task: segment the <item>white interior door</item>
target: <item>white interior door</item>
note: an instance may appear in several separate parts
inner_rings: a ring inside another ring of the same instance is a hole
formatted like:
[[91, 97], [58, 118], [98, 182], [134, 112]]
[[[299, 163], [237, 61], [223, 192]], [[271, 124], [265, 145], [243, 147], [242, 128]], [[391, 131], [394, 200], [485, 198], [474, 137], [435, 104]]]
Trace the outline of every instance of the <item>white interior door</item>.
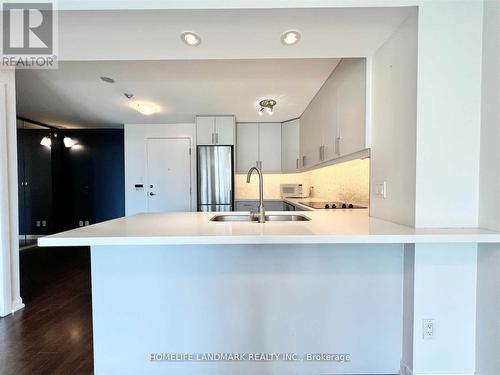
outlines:
[[151, 138], [147, 140], [147, 183], [146, 188], [148, 207], [148, 212], [185, 211], [191, 211], [191, 165], [190, 140], [186, 138]]

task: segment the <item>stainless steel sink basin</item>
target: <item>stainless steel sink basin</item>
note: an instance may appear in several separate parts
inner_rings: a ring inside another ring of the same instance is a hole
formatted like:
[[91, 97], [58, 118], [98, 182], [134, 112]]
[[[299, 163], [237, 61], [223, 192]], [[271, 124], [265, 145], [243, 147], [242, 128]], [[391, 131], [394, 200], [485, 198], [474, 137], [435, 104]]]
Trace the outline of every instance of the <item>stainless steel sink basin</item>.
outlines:
[[[219, 222], [257, 222], [258, 220], [257, 215], [216, 215], [210, 219], [210, 221]], [[275, 221], [308, 221], [312, 220], [308, 217], [303, 215], [292, 214], [290, 215], [266, 215], [265, 217], [266, 221], [272, 222]]]

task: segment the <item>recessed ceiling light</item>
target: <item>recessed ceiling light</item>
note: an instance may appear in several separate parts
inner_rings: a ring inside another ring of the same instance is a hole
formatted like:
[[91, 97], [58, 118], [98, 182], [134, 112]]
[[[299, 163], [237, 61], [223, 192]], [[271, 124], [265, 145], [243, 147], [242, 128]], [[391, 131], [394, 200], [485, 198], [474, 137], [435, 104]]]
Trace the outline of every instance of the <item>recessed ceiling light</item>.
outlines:
[[109, 77], [103, 76], [101, 76], [100, 79], [105, 82], [108, 83], [114, 83], [115, 81], [115, 80]]
[[288, 30], [281, 35], [281, 41], [284, 45], [288, 46], [293, 45], [299, 42], [301, 37], [301, 35], [299, 31], [293, 30]]
[[201, 40], [200, 36], [193, 32], [188, 31], [181, 34], [181, 40], [185, 43], [190, 46], [198, 46], [200, 43], [201, 45]]

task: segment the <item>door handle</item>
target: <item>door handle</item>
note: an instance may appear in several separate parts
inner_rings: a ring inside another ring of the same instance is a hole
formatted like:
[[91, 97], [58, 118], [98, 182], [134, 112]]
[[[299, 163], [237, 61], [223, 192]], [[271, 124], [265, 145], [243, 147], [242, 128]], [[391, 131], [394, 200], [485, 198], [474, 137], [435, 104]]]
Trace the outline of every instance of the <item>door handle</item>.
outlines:
[[150, 192], [149, 195], [151, 196], [155, 196], [156, 194], [152, 192]]

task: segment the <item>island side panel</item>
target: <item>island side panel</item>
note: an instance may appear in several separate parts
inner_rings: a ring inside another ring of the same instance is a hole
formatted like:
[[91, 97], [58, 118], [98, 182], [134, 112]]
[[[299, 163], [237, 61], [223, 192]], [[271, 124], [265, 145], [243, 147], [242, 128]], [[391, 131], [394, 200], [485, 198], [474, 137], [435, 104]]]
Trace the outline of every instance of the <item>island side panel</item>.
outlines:
[[[270, 373], [274, 374], [329, 373], [398, 373], [401, 356], [402, 318], [402, 245], [238, 245], [92, 246], [92, 291], [95, 374], [243, 374]], [[243, 362], [150, 362], [151, 353], [349, 353], [352, 361], [344, 363], [295, 361]]]

